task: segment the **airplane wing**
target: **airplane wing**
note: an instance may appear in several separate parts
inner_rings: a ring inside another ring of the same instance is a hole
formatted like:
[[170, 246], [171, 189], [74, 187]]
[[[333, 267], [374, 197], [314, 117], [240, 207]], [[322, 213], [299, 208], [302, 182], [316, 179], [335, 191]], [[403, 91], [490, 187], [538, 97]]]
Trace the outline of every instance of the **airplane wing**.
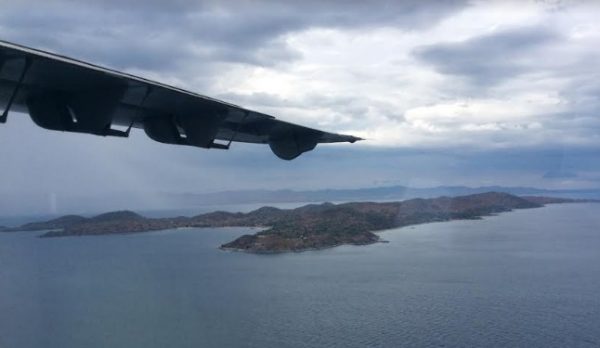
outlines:
[[63, 56], [7, 42], [0, 40], [0, 105], [6, 105], [0, 119], [0, 123], [6, 122], [9, 110], [28, 113], [38, 126], [52, 130], [93, 134], [103, 136], [128, 137], [131, 128], [141, 128], [151, 139], [164, 143], [209, 148], [228, 149], [232, 141], [240, 142], [268, 144], [273, 152], [282, 159], [289, 160], [315, 148], [318, 143], [353, 142], [361, 139], [354, 136], [330, 133], [278, 120], [272, 116], [171, 86]]

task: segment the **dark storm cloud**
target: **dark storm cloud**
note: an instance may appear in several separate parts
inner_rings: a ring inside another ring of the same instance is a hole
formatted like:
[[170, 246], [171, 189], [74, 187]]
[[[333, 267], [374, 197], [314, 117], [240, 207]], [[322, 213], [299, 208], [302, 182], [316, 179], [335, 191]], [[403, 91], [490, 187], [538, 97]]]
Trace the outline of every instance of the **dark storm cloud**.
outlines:
[[462, 0], [439, 3], [424, 1], [332, 1], [328, 2], [316, 1], [288, 2], [264, 1], [177, 1], [173, 2], [99, 1], [92, 3], [69, 1], [27, 2], [5, 2], [0, 17], [0, 32], [3, 38], [34, 46], [43, 47], [84, 58], [102, 62], [118, 68], [132, 68], [154, 70], [171, 70], [180, 64], [201, 60], [205, 63], [220, 62], [235, 62], [255, 65], [270, 66], [297, 59], [300, 55], [282, 39], [285, 34], [310, 28], [348, 28], [357, 29], [372, 26], [391, 26], [414, 29], [430, 27], [442, 18], [465, 6]]
[[444, 43], [422, 46], [414, 51], [414, 55], [422, 61], [433, 66], [438, 71], [444, 74], [455, 75], [465, 77], [476, 87], [489, 87], [508, 79], [535, 70], [540, 62], [532, 61], [530, 57], [531, 53], [539, 47], [549, 43], [554, 43], [560, 40], [560, 36], [552, 29], [545, 27], [523, 27], [482, 36], [478, 36], [461, 42]]

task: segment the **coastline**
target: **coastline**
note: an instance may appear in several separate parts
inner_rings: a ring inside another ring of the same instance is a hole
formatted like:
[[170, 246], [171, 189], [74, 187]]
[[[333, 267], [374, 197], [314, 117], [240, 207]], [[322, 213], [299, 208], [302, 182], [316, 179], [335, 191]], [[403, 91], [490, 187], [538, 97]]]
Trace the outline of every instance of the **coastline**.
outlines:
[[219, 246], [219, 250], [264, 254], [274, 254], [328, 249], [343, 245], [353, 245], [360, 246], [383, 242], [379, 234], [386, 230], [435, 222], [446, 222], [456, 220], [479, 220], [484, 217], [520, 209], [538, 208], [547, 204], [560, 203], [581, 202], [576, 200], [547, 197], [521, 197], [499, 192], [486, 193], [454, 197], [442, 197], [427, 199], [414, 199], [398, 202], [356, 202], [337, 204], [327, 203], [307, 205], [292, 209], [281, 209], [273, 207], [263, 207], [247, 213], [235, 213], [219, 211], [188, 217], [156, 218], [147, 218], [131, 211], [110, 212], [89, 218], [75, 215], [69, 215], [43, 222], [36, 222], [25, 224], [20, 227], [5, 229], [4, 232], [31, 231], [44, 231], [38, 238], [52, 238], [70, 236], [86, 236], [130, 234], [173, 229], [211, 227], [248, 227], [253, 234], [245, 234], [229, 242]]
[[[220, 246], [217, 249], [228, 252], [235, 252], [251, 254], [264, 255], [274, 255], [290, 253], [299, 253], [311, 251], [318, 251], [332, 249], [337, 247], [346, 245], [349, 246], [358, 246], [356, 247], [371, 245], [380, 243], [385, 244], [389, 243], [389, 241], [382, 239], [378, 236], [379, 240], [371, 242], [362, 244], [353, 244], [341, 243], [333, 245], [301, 249], [293, 250], [283, 250], [279, 251], [275, 250], [267, 251], [254, 251], [237, 248]], [[387, 229], [389, 230], [373, 231], [373, 233], [377, 233], [386, 231], [394, 229]]]

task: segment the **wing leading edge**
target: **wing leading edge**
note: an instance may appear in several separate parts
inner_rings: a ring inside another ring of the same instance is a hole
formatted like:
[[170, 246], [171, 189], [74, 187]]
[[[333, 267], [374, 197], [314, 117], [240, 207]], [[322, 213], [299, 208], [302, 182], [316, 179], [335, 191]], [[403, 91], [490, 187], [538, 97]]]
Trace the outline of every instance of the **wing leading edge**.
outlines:
[[6, 122], [9, 110], [27, 112], [38, 126], [52, 130], [86, 133], [94, 135], [128, 137], [132, 128], [141, 128], [152, 139], [163, 143], [208, 148], [228, 149], [232, 142], [268, 144], [273, 152], [282, 159], [289, 160], [315, 148], [318, 143], [354, 142], [362, 139], [353, 136], [331, 133], [278, 120], [271, 116], [178, 88], [63, 56], [6, 42], [0, 40], [0, 101], [5, 107], [0, 118], [0, 123]]

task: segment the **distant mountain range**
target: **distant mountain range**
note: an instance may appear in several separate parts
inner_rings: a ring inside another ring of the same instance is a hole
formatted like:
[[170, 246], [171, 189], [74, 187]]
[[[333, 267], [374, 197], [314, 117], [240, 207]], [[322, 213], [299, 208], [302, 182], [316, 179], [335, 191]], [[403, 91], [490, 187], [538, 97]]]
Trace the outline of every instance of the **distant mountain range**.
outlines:
[[[0, 194], [0, 225], [16, 226], [38, 217], [50, 218], [69, 213], [76, 213], [88, 216], [104, 211], [131, 210], [142, 212], [155, 217], [170, 216], [177, 214], [189, 216], [214, 210], [237, 211], [247, 212], [261, 205], [287, 204], [292, 207], [306, 203], [368, 201], [400, 201], [415, 198], [430, 198], [444, 196], [453, 197], [488, 192], [501, 192], [521, 196], [547, 196], [580, 199], [600, 199], [600, 189], [557, 190], [522, 187], [487, 186], [481, 187], [453, 186], [441, 186], [429, 188], [416, 188], [404, 186], [381, 187], [346, 189], [294, 190], [241, 190], [206, 193], [128, 192], [88, 195], [84, 193], [76, 196], [66, 195], [49, 195]], [[21, 215], [27, 218], [2, 219], [2, 217], [18, 216]]]
[[336, 202], [353, 201], [370, 201], [402, 200], [416, 198], [428, 198], [446, 196], [450, 197], [488, 192], [501, 192], [519, 196], [530, 195], [548, 196], [581, 199], [600, 199], [600, 189], [553, 190], [524, 187], [485, 186], [479, 187], [455, 186], [441, 186], [429, 188], [415, 188], [404, 186], [388, 186], [371, 188], [311, 190], [304, 191], [286, 190], [259, 190], [214, 192], [214, 193], [165, 194], [166, 198], [179, 206], [191, 206], [207, 204], [211, 205], [226, 204], [273, 203], [312, 202], [338, 201]]

